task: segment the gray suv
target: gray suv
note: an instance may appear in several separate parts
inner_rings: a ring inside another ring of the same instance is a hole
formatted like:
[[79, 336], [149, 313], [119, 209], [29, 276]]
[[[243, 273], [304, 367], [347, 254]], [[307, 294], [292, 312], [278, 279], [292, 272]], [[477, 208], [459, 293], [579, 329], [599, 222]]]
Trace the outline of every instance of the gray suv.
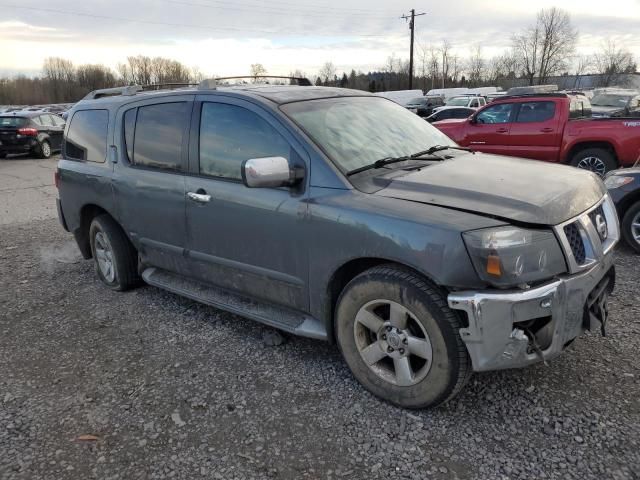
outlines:
[[356, 90], [303, 86], [219, 86], [208, 80], [199, 87], [144, 92], [138, 87], [93, 92], [70, 111], [56, 182], [59, 189], [58, 212], [63, 228], [73, 233], [84, 258], [94, 258], [98, 277], [111, 289], [126, 290], [144, 282], [292, 333], [336, 343], [354, 376], [371, 392], [396, 405], [412, 408], [435, 406], [457, 395], [473, 372], [521, 367], [556, 357], [586, 329], [603, 328], [607, 318], [607, 297], [614, 283], [613, 249], [620, 235], [616, 212], [601, 181], [593, 174], [568, 167], [471, 152], [461, 148], [422, 119], [391, 101]]

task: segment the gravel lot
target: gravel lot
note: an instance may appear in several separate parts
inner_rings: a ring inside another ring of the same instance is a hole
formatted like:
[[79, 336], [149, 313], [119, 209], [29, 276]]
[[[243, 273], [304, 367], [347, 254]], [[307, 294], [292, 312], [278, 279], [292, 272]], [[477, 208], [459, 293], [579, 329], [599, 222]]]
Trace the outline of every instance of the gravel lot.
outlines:
[[[262, 337], [269, 328], [147, 286], [127, 293], [114, 293], [99, 284], [90, 261], [81, 260], [71, 236], [59, 227], [50, 204], [51, 171], [36, 188], [32, 171], [52, 170], [56, 162], [17, 160], [0, 162], [0, 450], [0, 479], [195, 479], [403, 478], [412, 479], [634, 479], [640, 476], [640, 258], [621, 248], [617, 255], [618, 279], [608, 337], [588, 333], [555, 362], [523, 370], [475, 375], [460, 397], [432, 411], [405, 411], [376, 400], [354, 381], [334, 346], [296, 337], [279, 346], [266, 346]], [[9, 197], [23, 199], [7, 206]]]

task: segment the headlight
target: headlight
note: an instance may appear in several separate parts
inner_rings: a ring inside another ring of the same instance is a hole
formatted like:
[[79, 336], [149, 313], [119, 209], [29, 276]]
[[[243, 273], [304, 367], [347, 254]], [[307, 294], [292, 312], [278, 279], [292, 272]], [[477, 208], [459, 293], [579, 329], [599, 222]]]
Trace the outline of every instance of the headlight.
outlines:
[[634, 177], [628, 177], [616, 175], [612, 175], [605, 178], [604, 182], [607, 189], [614, 189], [619, 188], [625, 185], [634, 181]]
[[566, 263], [558, 242], [555, 236], [551, 231], [543, 230], [523, 229], [514, 227], [501, 227], [472, 231], [463, 233], [463, 237], [475, 268], [481, 279], [497, 287], [509, 287], [547, 279], [555, 275], [566, 272]]

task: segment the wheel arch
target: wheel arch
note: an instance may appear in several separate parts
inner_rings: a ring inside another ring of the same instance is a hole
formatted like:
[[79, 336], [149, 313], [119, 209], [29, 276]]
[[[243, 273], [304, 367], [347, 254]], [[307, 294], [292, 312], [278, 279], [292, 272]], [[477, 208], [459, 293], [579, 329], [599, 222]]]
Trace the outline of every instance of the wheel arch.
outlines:
[[426, 280], [435, 287], [440, 288], [437, 283], [424, 272], [397, 260], [381, 257], [363, 257], [351, 259], [339, 266], [332, 274], [326, 288], [325, 315], [325, 324], [327, 331], [327, 338], [330, 343], [335, 343], [335, 311], [339, 297], [349, 282], [362, 273], [372, 268], [382, 265], [394, 266], [400, 269], [408, 270]]
[[624, 216], [629, 209], [630, 208], [637, 203], [640, 202], [640, 189], [624, 197], [624, 199], [617, 205], [617, 209], [618, 215], [621, 221]]
[[93, 204], [85, 204], [80, 211], [80, 220], [79, 227], [74, 232], [75, 237], [83, 258], [88, 259], [92, 258], [91, 245], [90, 246], [89, 229], [94, 218], [102, 214], [105, 214], [109, 216], [117, 223], [118, 223], [114, 216], [108, 211], [99, 205]]
[[603, 141], [585, 141], [579, 142], [571, 146], [567, 152], [567, 153], [563, 162], [568, 163], [572, 161], [575, 155], [576, 155], [581, 151], [592, 148], [598, 148], [606, 150], [612, 154], [615, 160], [618, 165], [620, 164], [618, 155], [614, 144], [610, 143], [612, 142], [601, 140]]

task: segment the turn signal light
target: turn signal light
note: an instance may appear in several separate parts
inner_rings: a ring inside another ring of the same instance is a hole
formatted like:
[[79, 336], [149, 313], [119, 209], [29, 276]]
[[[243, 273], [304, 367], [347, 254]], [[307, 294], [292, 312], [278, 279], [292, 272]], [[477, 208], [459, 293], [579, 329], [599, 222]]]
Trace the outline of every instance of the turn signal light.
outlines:
[[502, 276], [502, 271], [501, 266], [500, 257], [496, 255], [489, 255], [487, 258], [487, 265], [486, 270], [488, 274], [495, 276]]

